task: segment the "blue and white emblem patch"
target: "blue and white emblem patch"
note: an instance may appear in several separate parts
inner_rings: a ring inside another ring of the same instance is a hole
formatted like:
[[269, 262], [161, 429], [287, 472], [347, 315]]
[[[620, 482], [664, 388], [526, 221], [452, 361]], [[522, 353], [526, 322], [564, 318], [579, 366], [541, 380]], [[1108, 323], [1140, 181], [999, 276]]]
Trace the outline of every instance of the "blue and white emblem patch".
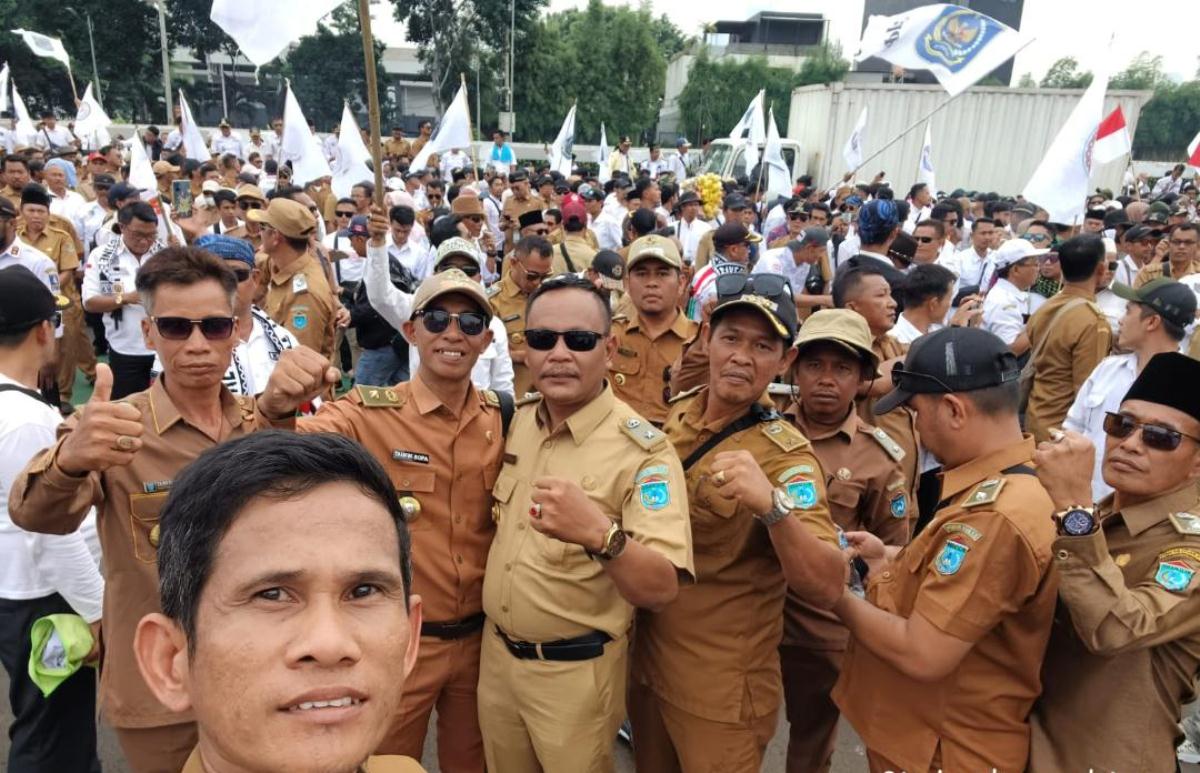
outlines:
[[798, 509], [808, 509], [814, 506], [817, 502], [817, 493], [814, 481], [810, 480], [792, 480], [787, 483], [785, 487], [788, 495]]
[[300, 310], [294, 310], [292, 314], [292, 325], [297, 330], [302, 330], [306, 328], [308, 323], [308, 316], [306, 311]]
[[952, 575], [958, 572], [965, 560], [969, 547], [962, 543], [950, 538], [943, 546], [935, 561], [935, 569], [942, 575]]
[[669, 485], [667, 480], [649, 480], [638, 484], [641, 505], [648, 510], [660, 510], [666, 507], [671, 501]]
[[1164, 561], [1159, 563], [1158, 569], [1155, 576], [1155, 581], [1164, 588], [1173, 592], [1181, 592], [1189, 586], [1196, 571], [1181, 561]]
[[898, 518], [902, 518], [906, 516], [907, 512], [907, 500], [905, 492], [898, 492], [890, 499], [890, 511], [893, 517]]

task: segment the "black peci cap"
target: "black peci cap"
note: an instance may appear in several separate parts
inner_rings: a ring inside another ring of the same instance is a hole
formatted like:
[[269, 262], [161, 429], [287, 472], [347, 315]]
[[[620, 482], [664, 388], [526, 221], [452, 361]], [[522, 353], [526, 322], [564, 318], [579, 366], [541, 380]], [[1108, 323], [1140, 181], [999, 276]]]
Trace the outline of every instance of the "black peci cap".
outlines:
[[1131, 386], [1122, 401], [1137, 400], [1163, 405], [1180, 411], [1200, 421], [1200, 389], [1180, 387], [1189, 384], [1195, 385], [1200, 379], [1200, 362], [1177, 351], [1154, 355]]
[[896, 366], [891, 373], [895, 388], [875, 403], [873, 410], [876, 415], [882, 415], [905, 403], [915, 394], [949, 394], [981, 390], [1019, 380], [1021, 370], [1016, 357], [998, 336], [981, 329], [969, 327], [947, 327], [919, 338], [912, 345], [902, 367]]
[[65, 298], [53, 294], [33, 272], [23, 266], [15, 265], [0, 270], [0, 334], [20, 333], [29, 329], [41, 322], [53, 319], [57, 311], [65, 305]]

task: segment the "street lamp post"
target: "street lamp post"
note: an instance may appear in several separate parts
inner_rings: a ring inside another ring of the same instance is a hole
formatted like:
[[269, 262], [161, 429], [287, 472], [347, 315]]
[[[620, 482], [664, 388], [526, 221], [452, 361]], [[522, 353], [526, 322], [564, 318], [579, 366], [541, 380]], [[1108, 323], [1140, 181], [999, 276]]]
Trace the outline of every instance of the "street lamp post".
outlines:
[[169, 43], [167, 35], [165, 0], [146, 0], [154, 6], [158, 13], [163, 75], [163, 81], [166, 111], [166, 125], [170, 126], [173, 122], [173, 103], [170, 73], [169, 50]]

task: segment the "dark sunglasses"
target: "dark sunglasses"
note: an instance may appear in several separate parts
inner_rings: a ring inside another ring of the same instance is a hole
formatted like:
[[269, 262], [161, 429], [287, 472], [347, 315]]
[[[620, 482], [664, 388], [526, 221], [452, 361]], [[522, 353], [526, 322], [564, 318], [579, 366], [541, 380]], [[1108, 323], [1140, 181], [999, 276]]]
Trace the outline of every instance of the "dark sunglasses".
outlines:
[[790, 285], [782, 275], [766, 273], [753, 275], [739, 273], [717, 276], [716, 281], [717, 297], [722, 298], [750, 293], [766, 297], [770, 299], [776, 299], [785, 294], [790, 298], [792, 294]]
[[931, 243], [935, 241], [935, 237], [927, 236], [916, 236], [918, 237], [913, 237], [916, 242], [923, 244], [927, 244]]
[[231, 268], [239, 283], [245, 282], [251, 277], [252, 271], [250, 268], [236, 267], [238, 268]]
[[1032, 243], [1036, 244], [1044, 242], [1050, 242], [1053, 238], [1049, 235], [1045, 234], [1024, 234], [1021, 238]]
[[549, 234], [551, 229], [547, 228], [539, 228], [532, 231], [531, 232], [532, 235], [545, 236]]
[[532, 283], [541, 282], [547, 279], [551, 276], [551, 272], [535, 272], [526, 270], [525, 275], [526, 281]]
[[806, 213], [801, 212], [799, 213], [788, 213], [788, 220], [808, 221], [811, 217]]
[[452, 319], [457, 321], [460, 331], [467, 336], [478, 336], [487, 328], [488, 321], [486, 316], [479, 312], [471, 312], [453, 313], [440, 309], [426, 309], [417, 312], [416, 316], [420, 317], [425, 328], [430, 333], [439, 334], [447, 330]]
[[1123, 439], [1130, 437], [1135, 430], [1141, 429], [1143, 443], [1149, 448], [1162, 451], [1172, 451], [1178, 448], [1183, 438], [1186, 437], [1200, 444], [1200, 439], [1161, 425], [1138, 422], [1131, 417], [1121, 413], [1107, 412], [1103, 424], [1103, 429], [1106, 434], [1114, 438]]
[[336, 217], [345, 217], [349, 218], [354, 216], [357, 213], [354, 211], [336, 211], [335, 213]]
[[427, 194], [427, 199], [430, 201], [441, 201], [443, 197], [441, 194]]
[[262, 209], [263, 205], [259, 201], [241, 200], [237, 202], [237, 203], [240, 208], [246, 210]]
[[459, 270], [467, 276], [472, 278], [478, 276], [480, 272], [479, 266], [471, 264], [467, 264], [465, 265], [442, 265], [435, 268], [435, 273], [439, 273], [446, 270], [453, 269]]
[[475, 223], [482, 223], [484, 219], [482, 215], [467, 215], [462, 219]]
[[[891, 372], [893, 384], [896, 389], [901, 389], [915, 393], [953, 393], [955, 390], [936, 377], [928, 374], [905, 370], [901, 365], [896, 365]], [[933, 390], [914, 386], [918, 383], [931, 384], [938, 388]]]
[[584, 352], [594, 350], [598, 343], [604, 338], [603, 334], [591, 331], [580, 330], [557, 331], [546, 329], [526, 329], [525, 334], [526, 342], [530, 348], [540, 351], [550, 351], [557, 345], [558, 338], [562, 337], [568, 349], [575, 352]]
[[160, 336], [168, 340], [185, 340], [190, 337], [193, 329], [198, 326], [205, 339], [213, 341], [228, 339], [232, 334], [236, 325], [236, 319], [232, 317], [208, 317], [201, 319], [192, 319], [181, 317], [152, 317]]

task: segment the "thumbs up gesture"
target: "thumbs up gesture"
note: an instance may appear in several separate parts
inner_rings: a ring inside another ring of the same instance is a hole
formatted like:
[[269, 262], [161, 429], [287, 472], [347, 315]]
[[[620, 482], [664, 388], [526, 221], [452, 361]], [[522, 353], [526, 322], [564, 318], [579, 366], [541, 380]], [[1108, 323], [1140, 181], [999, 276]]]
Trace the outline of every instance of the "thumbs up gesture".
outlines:
[[142, 445], [141, 437], [144, 429], [141, 419], [141, 411], [128, 403], [110, 403], [113, 380], [112, 372], [107, 364], [97, 364], [95, 387], [92, 397], [81, 410], [79, 422], [61, 446], [57, 462], [60, 468], [69, 475], [80, 476], [96, 471], [102, 471], [114, 466], [129, 464]]

